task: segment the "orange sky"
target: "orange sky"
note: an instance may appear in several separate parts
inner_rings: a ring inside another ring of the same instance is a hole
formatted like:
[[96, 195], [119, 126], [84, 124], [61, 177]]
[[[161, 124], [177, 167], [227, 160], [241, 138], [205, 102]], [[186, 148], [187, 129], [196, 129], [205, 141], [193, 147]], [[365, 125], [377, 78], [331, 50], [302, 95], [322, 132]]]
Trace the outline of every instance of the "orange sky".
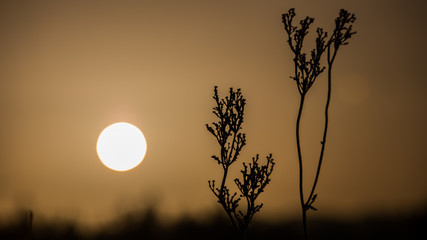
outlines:
[[[209, 157], [218, 150], [214, 139], [206, 130], [204, 124], [213, 121], [213, 86], [217, 84], [223, 97], [229, 87], [241, 88], [247, 100], [244, 128], [248, 142], [239, 161], [247, 161], [255, 154], [266, 155], [272, 152], [277, 162], [271, 181], [261, 199], [265, 204], [260, 216], [299, 216], [297, 161], [294, 130], [299, 97], [295, 84], [289, 77], [292, 73], [292, 57], [286, 41], [280, 15], [295, 6], [298, 19], [308, 15], [316, 18], [315, 25], [330, 31], [340, 7], [356, 13], [355, 29], [359, 32], [340, 51], [335, 65], [330, 127], [324, 165], [318, 187], [317, 215], [353, 216], [376, 211], [395, 211], [419, 206], [427, 200], [427, 152], [427, 130], [425, 57], [427, 53], [426, 4], [422, 1], [314, 1], [123, 1], [0, 1], [0, 216], [7, 216], [16, 208], [33, 209], [36, 215], [75, 219], [88, 224], [108, 221], [119, 213], [146, 207], [156, 202], [158, 210], [166, 217], [212, 211], [219, 207], [206, 181], [220, 177], [220, 167]], [[100, 164], [95, 148], [98, 135], [107, 125], [119, 121], [127, 121], [139, 127], [147, 138], [148, 152], [142, 165], [126, 173], [114, 172]], [[315, 163], [320, 146], [325, 80], [324, 75], [316, 84], [309, 95], [302, 126], [303, 145], [308, 168]], [[241, 163], [233, 165], [237, 172]]]

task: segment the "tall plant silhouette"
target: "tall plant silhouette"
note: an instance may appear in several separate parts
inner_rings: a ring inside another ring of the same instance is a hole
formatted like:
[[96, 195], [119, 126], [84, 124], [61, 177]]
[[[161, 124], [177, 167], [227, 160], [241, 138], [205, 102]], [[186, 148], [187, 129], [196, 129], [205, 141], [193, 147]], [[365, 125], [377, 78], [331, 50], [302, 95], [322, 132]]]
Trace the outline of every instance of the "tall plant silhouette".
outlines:
[[[285, 31], [288, 37], [287, 42], [294, 56], [294, 76], [290, 77], [296, 82], [297, 88], [300, 94], [300, 101], [296, 124], [296, 135], [299, 169], [299, 192], [302, 211], [302, 219], [305, 238], [308, 239], [307, 224], [307, 210], [318, 210], [312, 205], [317, 197], [315, 191], [319, 177], [325, 150], [329, 116], [328, 114], [331, 96], [332, 82], [332, 67], [336, 57], [337, 53], [341, 46], [348, 44], [348, 40], [357, 32], [352, 31], [352, 25], [355, 20], [355, 16], [345, 10], [341, 9], [338, 16], [335, 21], [335, 27], [329, 39], [328, 34], [321, 28], [317, 28], [316, 32], [317, 36], [315, 40], [315, 48], [311, 50], [309, 55], [303, 52], [303, 45], [309, 29], [315, 18], [308, 17], [300, 21], [299, 27], [292, 24], [296, 14], [293, 8], [286, 13], [282, 15]], [[300, 125], [305, 99], [308, 92], [318, 77], [326, 68], [321, 63], [322, 54], [327, 52], [327, 74], [328, 86], [324, 116], [325, 118], [324, 123], [323, 136], [321, 142], [321, 148], [317, 165], [316, 175], [309, 194], [307, 198], [304, 197], [303, 184], [303, 160], [300, 139]]]
[[[240, 89], [236, 91], [230, 88], [229, 95], [224, 99], [220, 99], [218, 95], [218, 89], [215, 85], [213, 98], [216, 105], [213, 109], [213, 112], [219, 121], [211, 123], [213, 125], [206, 124], [206, 128], [216, 139], [220, 147], [220, 156], [214, 155], [212, 157], [223, 169], [222, 179], [219, 188], [216, 184], [215, 180], [209, 181], [209, 187], [225, 211], [233, 226], [240, 235], [242, 239], [246, 239], [246, 233], [256, 212], [260, 211], [263, 204], [257, 204], [256, 200], [270, 182], [270, 177], [275, 164], [272, 154], [267, 155], [265, 165], [259, 164], [259, 155], [254, 156], [249, 164], [243, 163], [243, 170], [240, 171], [242, 175], [242, 179], [236, 178], [234, 181], [240, 193], [231, 193], [230, 187], [227, 187], [227, 179], [230, 167], [233, 163], [237, 161], [242, 149], [246, 144], [246, 135], [241, 133], [242, 125], [244, 118], [244, 109], [246, 104], [246, 100], [243, 96]], [[246, 200], [246, 211], [238, 210], [239, 205], [242, 198]]]

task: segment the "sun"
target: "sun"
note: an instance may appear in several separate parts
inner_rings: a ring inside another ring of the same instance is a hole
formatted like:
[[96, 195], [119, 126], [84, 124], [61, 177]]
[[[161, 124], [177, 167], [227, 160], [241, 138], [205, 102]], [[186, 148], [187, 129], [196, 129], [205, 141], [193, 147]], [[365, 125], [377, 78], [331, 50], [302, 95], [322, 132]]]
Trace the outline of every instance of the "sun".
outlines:
[[145, 138], [141, 130], [129, 123], [123, 122], [115, 123], [105, 128], [98, 137], [97, 146], [97, 153], [102, 163], [107, 167], [113, 170], [120, 171], [126, 171], [132, 169], [141, 163], [146, 153], [147, 147]]

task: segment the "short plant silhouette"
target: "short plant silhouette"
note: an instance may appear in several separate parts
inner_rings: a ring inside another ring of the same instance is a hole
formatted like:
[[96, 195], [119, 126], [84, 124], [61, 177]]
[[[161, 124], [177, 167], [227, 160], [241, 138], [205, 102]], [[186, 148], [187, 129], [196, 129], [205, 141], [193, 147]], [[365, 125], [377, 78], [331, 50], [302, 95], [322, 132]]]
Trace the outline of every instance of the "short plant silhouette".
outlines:
[[[206, 124], [207, 129], [216, 139], [220, 147], [220, 156], [213, 155], [212, 158], [223, 168], [223, 174], [220, 186], [216, 185], [215, 180], [209, 181], [209, 187], [225, 211], [233, 226], [239, 233], [242, 239], [246, 239], [246, 232], [250, 226], [254, 215], [262, 208], [263, 204], [257, 204], [256, 199], [264, 190], [271, 180], [270, 177], [275, 164], [271, 153], [266, 157], [267, 163], [263, 165], [259, 163], [259, 155], [254, 156], [249, 164], [243, 163], [243, 171], [241, 169], [242, 179], [236, 178], [234, 182], [240, 192], [239, 196], [236, 192], [232, 193], [226, 182], [231, 165], [238, 160], [238, 157], [242, 149], [246, 144], [246, 135], [240, 132], [244, 118], [244, 110], [246, 101], [243, 97], [240, 88], [235, 91], [230, 87], [229, 95], [224, 99], [220, 99], [218, 95], [218, 89], [215, 85], [213, 98], [216, 104], [212, 111], [219, 120], [211, 125]], [[242, 198], [246, 200], [246, 211], [238, 210], [239, 205]]]
[[[317, 210], [313, 205], [317, 197], [315, 191], [319, 176], [323, 159], [326, 141], [328, 126], [328, 113], [331, 95], [332, 77], [332, 67], [338, 51], [341, 46], [348, 44], [348, 40], [356, 33], [352, 31], [352, 25], [355, 20], [355, 16], [342, 9], [335, 21], [335, 28], [332, 34], [329, 38], [327, 32], [324, 32], [322, 28], [317, 28], [316, 32], [315, 47], [311, 52], [309, 56], [302, 50], [304, 41], [310, 26], [315, 19], [308, 17], [300, 21], [300, 26], [293, 26], [293, 20], [295, 16], [295, 11], [292, 7], [287, 13], [282, 15], [285, 30], [288, 38], [287, 42], [294, 56], [294, 76], [290, 76], [297, 83], [297, 88], [300, 94], [300, 101], [296, 124], [296, 136], [299, 167], [299, 184], [300, 200], [302, 211], [303, 226], [305, 238], [308, 239], [307, 224], [306, 219], [308, 209]], [[303, 161], [300, 140], [300, 124], [305, 98], [307, 94], [319, 75], [323, 72], [325, 68], [321, 63], [321, 58], [324, 52], [327, 52], [327, 58], [328, 86], [326, 103], [325, 108], [325, 120], [323, 134], [319, 159], [317, 165], [316, 175], [309, 194], [307, 198], [304, 197], [303, 186]]]

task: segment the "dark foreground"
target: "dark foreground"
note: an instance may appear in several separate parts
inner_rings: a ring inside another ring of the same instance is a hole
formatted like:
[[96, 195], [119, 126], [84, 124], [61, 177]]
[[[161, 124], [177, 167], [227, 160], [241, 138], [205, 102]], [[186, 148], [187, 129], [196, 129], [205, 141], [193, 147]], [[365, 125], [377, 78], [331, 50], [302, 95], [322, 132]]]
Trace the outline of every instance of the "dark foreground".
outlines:
[[[142, 239], [146, 240], [153, 239], [162, 240], [171, 239], [201, 239], [205, 240], [216, 239], [239, 239], [225, 218], [220, 214], [213, 216], [208, 222], [198, 222], [191, 218], [183, 218], [174, 224], [167, 226], [162, 225], [153, 211], [148, 211], [143, 214], [130, 214], [95, 234], [90, 235], [78, 232], [72, 223], [59, 223], [49, 222], [42, 224], [30, 224], [27, 217], [6, 226], [0, 226], [0, 240], [15, 239], [59, 239], [63, 240], [74, 239], [97, 240], [124, 239]], [[331, 240], [335, 239], [343, 240], [362, 239], [366, 240], [373, 239], [427, 239], [427, 210], [418, 213], [387, 216], [379, 215], [356, 220], [347, 220], [327, 219], [311, 221], [308, 226], [311, 239], [315, 240], [326, 239]], [[248, 234], [248, 239], [303, 239], [300, 221], [282, 221], [277, 223], [255, 222]], [[38, 217], [34, 216], [34, 223]]]

